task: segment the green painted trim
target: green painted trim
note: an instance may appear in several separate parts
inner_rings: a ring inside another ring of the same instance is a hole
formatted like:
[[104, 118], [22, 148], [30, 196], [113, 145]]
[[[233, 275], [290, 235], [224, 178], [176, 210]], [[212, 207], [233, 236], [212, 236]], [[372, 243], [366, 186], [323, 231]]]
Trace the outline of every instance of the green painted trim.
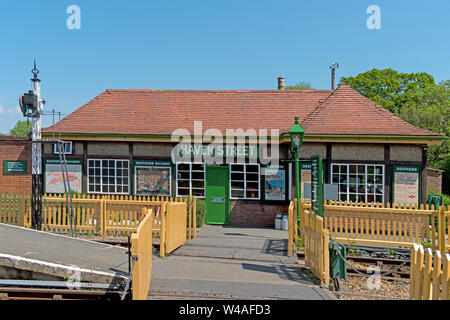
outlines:
[[[334, 136], [330, 135], [316, 136], [305, 135], [304, 140], [305, 138], [320, 139], [350, 139], [363, 140], [368, 139], [391, 140], [445, 140], [450, 139], [445, 137], [423, 136], [350, 136]], [[280, 135], [280, 138], [289, 138], [289, 136], [287, 135]]]

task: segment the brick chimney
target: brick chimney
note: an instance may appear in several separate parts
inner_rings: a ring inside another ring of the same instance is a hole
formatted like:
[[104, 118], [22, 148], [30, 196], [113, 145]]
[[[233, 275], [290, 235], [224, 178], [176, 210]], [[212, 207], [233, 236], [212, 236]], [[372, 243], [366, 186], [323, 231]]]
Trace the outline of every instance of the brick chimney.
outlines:
[[285, 81], [284, 77], [278, 77], [278, 90], [284, 90], [285, 88]]

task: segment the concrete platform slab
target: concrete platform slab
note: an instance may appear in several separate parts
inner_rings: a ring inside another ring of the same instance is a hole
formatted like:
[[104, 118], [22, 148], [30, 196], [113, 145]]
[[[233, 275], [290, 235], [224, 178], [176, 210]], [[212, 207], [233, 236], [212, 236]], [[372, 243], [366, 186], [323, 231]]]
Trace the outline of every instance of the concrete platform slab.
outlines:
[[58, 235], [4, 224], [0, 224], [0, 266], [5, 273], [12, 269], [24, 271], [23, 275], [32, 273], [64, 278], [70, 276], [76, 271], [80, 273], [82, 281], [105, 283], [112, 282], [124, 282], [128, 273], [128, 258], [126, 249], [105, 244]]

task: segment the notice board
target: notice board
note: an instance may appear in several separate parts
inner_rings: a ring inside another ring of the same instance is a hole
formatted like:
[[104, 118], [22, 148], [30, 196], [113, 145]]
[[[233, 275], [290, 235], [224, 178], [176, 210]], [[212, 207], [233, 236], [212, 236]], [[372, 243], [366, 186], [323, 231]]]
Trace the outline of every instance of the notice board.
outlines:
[[420, 204], [421, 186], [421, 171], [420, 166], [393, 166], [393, 202], [399, 204]]

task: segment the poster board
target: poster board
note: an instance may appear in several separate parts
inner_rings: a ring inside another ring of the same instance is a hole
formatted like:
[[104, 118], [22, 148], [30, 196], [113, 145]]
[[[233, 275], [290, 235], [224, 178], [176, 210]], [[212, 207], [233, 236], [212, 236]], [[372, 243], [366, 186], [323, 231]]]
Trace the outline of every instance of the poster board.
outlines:
[[310, 184], [312, 180], [311, 179], [311, 162], [301, 162], [300, 165], [300, 175], [301, 193], [301, 198], [305, 198], [305, 183], [307, 184], [309, 183]]
[[399, 204], [420, 204], [421, 186], [421, 170], [420, 166], [393, 166], [393, 202]]
[[[44, 187], [45, 193], [65, 193], [64, 182], [62, 172], [61, 164], [59, 159], [44, 159]], [[83, 159], [66, 159], [66, 160], [70, 190], [78, 193], [82, 193], [83, 163]]]
[[171, 196], [172, 192], [172, 165], [170, 161], [148, 160], [136, 160], [133, 162], [134, 168], [134, 195], [141, 196]]
[[286, 192], [286, 170], [284, 166], [275, 167], [272, 166], [265, 168], [265, 177], [264, 181], [265, 181], [264, 187], [265, 193], [265, 200], [284, 201], [286, 200], [287, 193]]

